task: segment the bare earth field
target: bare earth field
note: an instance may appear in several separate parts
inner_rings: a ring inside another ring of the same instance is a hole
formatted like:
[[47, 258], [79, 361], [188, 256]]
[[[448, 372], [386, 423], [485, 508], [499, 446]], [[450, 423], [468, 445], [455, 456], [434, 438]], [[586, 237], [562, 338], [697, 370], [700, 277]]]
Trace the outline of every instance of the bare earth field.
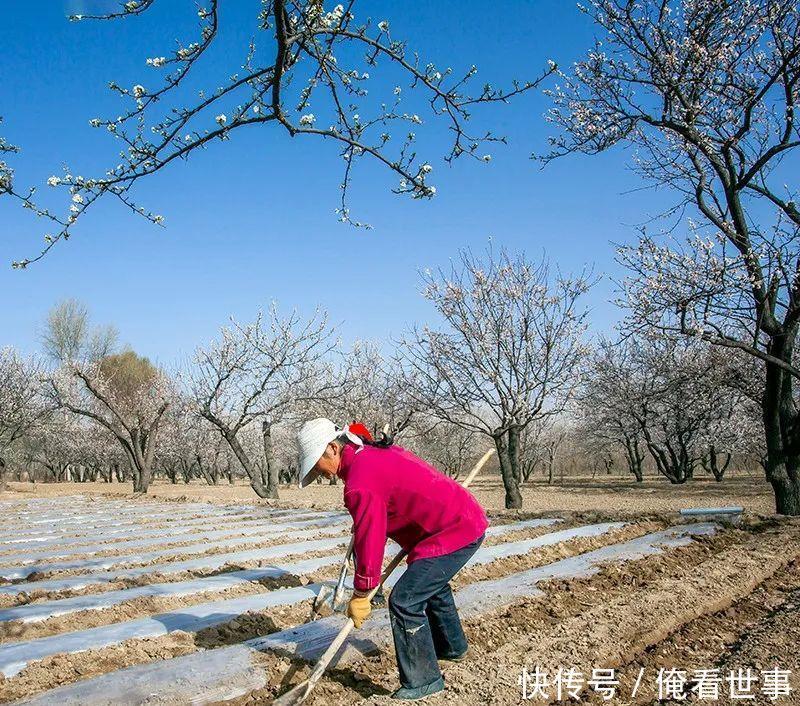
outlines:
[[[630, 704], [800, 704], [800, 521], [772, 516], [772, 491], [762, 479], [740, 475], [718, 483], [701, 479], [680, 488], [652, 478], [639, 485], [617, 477], [571, 478], [549, 487], [538, 482], [524, 489], [524, 510], [504, 511], [501, 484], [493, 477], [478, 481], [474, 492], [490, 513], [492, 528], [475, 560], [456, 577], [454, 588], [470, 639], [470, 657], [458, 664], [442, 663], [448, 690], [424, 703], [474, 705], [567, 702]], [[266, 704], [305, 676], [312, 661], [343, 621], [327, 609], [324, 618], [304, 627], [320, 582], [336, 577], [350, 526], [341, 512], [341, 487], [318, 485], [304, 491], [283, 488], [281, 501], [259, 501], [245, 485], [155, 484], [147, 497], [133, 497], [127, 484], [14, 484], [0, 496], [0, 602], [0, 702], [39, 704]], [[352, 638], [310, 698], [309, 704], [388, 704], [398, 681], [385, 611], [379, 608]], [[746, 509], [740, 517], [680, 517], [680, 508], [736, 505]]]

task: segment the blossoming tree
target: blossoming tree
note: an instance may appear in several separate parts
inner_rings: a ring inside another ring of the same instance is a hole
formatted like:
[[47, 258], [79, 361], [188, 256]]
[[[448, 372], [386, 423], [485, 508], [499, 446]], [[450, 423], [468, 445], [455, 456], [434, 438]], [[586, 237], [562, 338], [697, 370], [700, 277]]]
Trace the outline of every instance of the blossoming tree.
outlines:
[[[109, 84], [128, 106], [110, 118], [91, 117], [90, 126], [107, 131], [121, 143], [121, 161], [103, 174], [89, 179], [69, 171], [48, 179], [49, 186], [68, 188], [71, 200], [69, 213], [61, 217], [34, 204], [32, 193], [15, 190], [10, 169], [0, 162], [0, 188], [50, 220], [55, 232], [48, 234], [41, 254], [13, 263], [21, 268], [40, 258], [58, 242], [68, 238], [75, 224], [100, 198], [111, 197], [157, 225], [165, 219], [135, 202], [133, 187], [177, 161], [184, 160], [213, 143], [232, 138], [238, 131], [270, 126], [289, 136], [323, 139], [337, 146], [343, 160], [339, 219], [355, 225], [366, 225], [351, 218], [347, 199], [354, 165], [364, 158], [376, 162], [398, 178], [394, 192], [417, 198], [432, 198], [436, 188], [429, 182], [433, 165], [416, 151], [415, 131], [425, 128], [424, 107], [435, 121], [447, 127], [453, 139], [445, 149], [446, 162], [464, 156], [489, 162], [486, 145], [503, 139], [487, 131], [467, 129], [472, 112], [484, 104], [502, 104], [536, 86], [554, 67], [545, 68], [536, 81], [515, 82], [505, 90], [486, 83], [472, 91], [477, 69], [474, 65], [460, 72], [426, 62], [394, 36], [389, 20], [356, 19], [356, 0], [326, 8], [324, 0], [264, 0], [253, 22], [252, 39], [219, 75], [213, 75], [205, 58], [219, 46], [226, 10], [218, 0], [208, 0], [197, 8], [197, 35], [177, 41], [175, 47], [145, 59], [150, 76], [132, 85]], [[71, 16], [74, 21], [129, 19], [154, 11], [155, 0], [120, 1], [115, 12]], [[204, 86], [198, 93], [196, 79]]]
[[368, 425], [374, 437], [385, 428], [393, 437], [402, 434], [409, 427], [416, 412], [413, 398], [409, 391], [408, 382], [402, 371], [401, 364], [396, 355], [384, 353], [376, 342], [357, 340], [344, 358], [339, 376], [342, 391], [332, 400], [333, 408], [321, 412], [333, 414], [331, 418], [345, 422], [357, 421]]
[[[266, 316], [260, 313], [252, 324], [233, 324], [222, 329], [219, 339], [196, 351], [194, 363], [187, 374], [190, 391], [200, 415], [219, 431], [244, 469], [256, 494], [265, 498], [278, 498], [279, 470], [274, 455], [272, 434], [274, 428], [298, 405], [325, 398], [339, 383], [326, 367], [327, 357], [335, 345], [325, 315], [320, 311], [305, 322], [296, 311], [282, 318], [273, 305]], [[261, 449], [249, 443], [255, 434], [253, 430], [260, 423]]]
[[486, 450], [486, 438], [469, 428], [451, 423], [426, 414], [418, 414], [414, 416], [413, 421], [403, 435], [402, 444], [449, 476], [457, 480], [471, 469]]
[[596, 453], [621, 449], [629, 471], [638, 482], [643, 481], [644, 441], [640, 423], [637, 418], [637, 408], [640, 404], [641, 392], [637, 385], [637, 377], [634, 373], [634, 347], [631, 341], [618, 341], [601, 338], [585, 362], [585, 372], [582, 385], [576, 397], [575, 413], [578, 428], [583, 438], [590, 439]]
[[702, 465], [719, 481], [735, 455], [739, 462], [750, 462], [751, 448], [748, 438], [754, 434], [752, 423], [753, 403], [743, 386], [746, 360], [736, 353], [694, 338], [669, 338], [652, 333], [645, 336], [600, 341], [584, 376], [578, 407], [582, 427], [594, 429], [592, 436], [604, 438], [623, 449], [630, 470], [638, 481], [642, 480], [643, 461], [642, 446], [649, 452], [657, 471], [672, 483], [681, 485], [692, 478], [698, 466]]
[[162, 419], [174, 396], [174, 389], [169, 377], [148, 360], [129, 350], [121, 353], [107, 355], [99, 359], [67, 359], [49, 378], [51, 394], [56, 406], [91, 420], [111, 433], [123, 449], [133, 475], [133, 492], [147, 493], [152, 476], [153, 463]]
[[574, 152], [598, 153], [620, 143], [635, 147], [636, 167], [652, 185], [671, 189], [679, 198], [670, 215], [679, 219], [689, 209], [695, 222], [677, 221], [690, 232], [684, 240], [674, 234], [658, 240], [644, 230], [639, 244], [619, 249], [619, 260], [632, 271], [625, 284], [623, 302], [629, 309], [631, 326], [699, 337], [714, 344], [736, 349], [761, 360], [765, 371], [761, 398], [766, 447], [766, 475], [774, 490], [778, 513], [800, 515], [800, 418], [793, 394], [800, 371], [793, 358], [800, 314], [800, 255], [797, 248], [800, 220], [796, 199], [797, 154], [800, 138], [795, 106], [800, 96], [800, 8], [796, 0], [765, 0], [761, 2], [720, 2], [716, 0], [591, 0], [584, 9], [604, 33], [602, 40], [551, 93], [554, 103], [549, 117], [562, 131], [553, 140], [551, 158]]
[[30, 433], [35, 426], [45, 420], [49, 410], [42, 393], [43, 389], [42, 381], [43, 369], [42, 361], [36, 358], [25, 358], [11, 347], [0, 349], [0, 490], [4, 486], [5, 456], [12, 446], [25, 435]]
[[440, 330], [427, 326], [413, 330], [406, 338], [407, 363], [417, 381], [411, 388], [418, 397], [419, 407], [448, 422], [491, 438], [497, 449], [505, 490], [505, 503], [508, 508], [521, 508], [519, 456], [521, 433], [535, 420], [558, 414], [572, 396], [578, 382], [579, 363], [586, 350], [583, 338], [587, 313], [581, 301], [593, 282], [588, 274], [568, 278], [551, 272], [547, 262], [532, 263], [520, 255], [489, 251], [484, 261], [465, 251], [450, 272], [424, 273], [424, 296], [432, 303], [445, 324]]
[[47, 377], [48, 393], [56, 407], [84, 418], [98, 425], [113, 437], [121, 447], [133, 476], [134, 491], [146, 493], [152, 476], [152, 468], [160, 426], [175, 394], [174, 386], [165, 372], [131, 350], [115, 353], [117, 333], [112, 326], [91, 326], [87, 308], [77, 300], [67, 299], [50, 309], [42, 336], [43, 349], [59, 367]]

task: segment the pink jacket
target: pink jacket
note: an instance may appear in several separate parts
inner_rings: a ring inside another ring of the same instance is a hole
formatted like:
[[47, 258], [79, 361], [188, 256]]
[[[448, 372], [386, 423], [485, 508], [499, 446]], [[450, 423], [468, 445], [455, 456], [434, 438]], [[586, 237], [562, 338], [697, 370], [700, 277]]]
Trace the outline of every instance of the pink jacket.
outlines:
[[480, 537], [489, 525], [482, 507], [466, 489], [400, 446], [384, 449], [367, 446], [358, 448], [348, 444], [343, 450], [339, 476], [344, 480], [344, 503], [353, 519], [354, 545], [356, 559], [355, 590], [366, 591], [378, 585], [380, 581], [386, 538], [390, 537], [408, 552], [408, 562], [444, 555], [462, 548]]

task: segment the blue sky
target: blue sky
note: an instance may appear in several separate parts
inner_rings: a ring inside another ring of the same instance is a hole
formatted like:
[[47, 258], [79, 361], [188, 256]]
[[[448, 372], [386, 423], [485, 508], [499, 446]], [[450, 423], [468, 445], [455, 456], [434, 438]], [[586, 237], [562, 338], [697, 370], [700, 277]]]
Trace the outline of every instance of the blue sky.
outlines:
[[[97, 322], [117, 325], [122, 340], [140, 353], [169, 365], [190, 354], [195, 346], [210, 339], [231, 314], [245, 320], [271, 301], [310, 313], [318, 304], [326, 308], [347, 342], [355, 338], [387, 339], [411, 323], [431, 320], [431, 309], [419, 294], [419, 268], [445, 266], [461, 247], [483, 249], [491, 235], [493, 243], [537, 257], [544, 252], [565, 272], [593, 265], [598, 274], [617, 275], [610, 243], [635, 238], [635, 226], [670, 204], [667, 195], [631, 190], [641, 185], [621, 151], [598, 157], [570, 157], [542, 169], [529, 156], [545, 150], [551, 129], [543, 119], [548, 100], [538, 92], [481, 114], [480, 124], [508, 137], [509, 145], [493, 147], [490, 165], [465, 160], [450, 168], [441, 160], [446, 144], [428, 139], [438, 195], [431, 201], [414, 201], [389, 192], [397, 178], [375, 167], [360, 168], [355, 177], [351, 200], [354, 216], [373, 223], [373, 231], [356, 230], [335, 220], [341, 164], [333, 147], [313, 140], [292, 140], [272, 126], [242, 134], [162, 173], [137, 192], [140, 202], [166, 217], [167, 228], [156, 228], [110, 202], [89, 213], [70, 241], [55, 248], [45, 260], [24, 271], [11, 271], [9, 262], [36, 254], [45, 225], [0, 202], [0, 341], [29, 351], [38, 348], [37, 332], [50, 306], [68, 296], [85, 301]], [[12, 3], [4, 13], [0, 108], [3, 135], [24, 149], [15, 161], [18, 183], [42, 182], [67, 162], [74, 173], [86, 175], [113, 166], [119, 146], [107, 133], [88, 127], [89, 118], [118, 114], [122, 103], [105, 88], [110, 79], [125, 85], [154, 78], [144, 59], [161, 54], [194, 20], [194, 4], [186, 0], [160, 0], [150, 13], [118, 23], [68, 23], [64, 14], [96, 9], [103, 0], [49, 0], [43, 3]], [[565, 66], [591, 46], [594, 30], [571, 0], [507, 0], [488, 13], [482, 1], [361, 2], [357, 14], [391, 21], [393, 33], [429, 59], [458, 69], [478, 65], [480, 80], [498, 83], [537, 76], [550, 57]], [[221, 46], [204, 70], [211, 76], [227, 76], [241, 61], [258, 1], [223, 2]], [[609, 302], [614, 288], [607, 279], [591, 295], [594, 329], [607, 330], [619, 314]]]

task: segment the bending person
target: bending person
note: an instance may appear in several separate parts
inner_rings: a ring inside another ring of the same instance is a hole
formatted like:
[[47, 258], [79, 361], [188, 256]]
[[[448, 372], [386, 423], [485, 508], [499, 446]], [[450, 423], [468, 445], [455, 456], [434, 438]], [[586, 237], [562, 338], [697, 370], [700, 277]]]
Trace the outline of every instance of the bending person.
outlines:
[[355, 564], [354, 593], [347, 611], [358, 629], [372, 610], [366, 594], [380, 583], [386, 538], [390, 537], [408, 552], [408, 567], [392, 589], [388, 601], [401, 687], [392, 696], [397, 699], [416, 700], [444, 690], [444, 682], [437, 660], [462, 660], [467, 653], [467, 644], [449, 582], [479, 548], [488, 525], [485, 511], [467, 490], [408, 451], [389, 442], [375, 442], [361, 437], [327, 419], [321, 418], [304, 423], [298, 434], [300, 484], [303, 488], [320, 476], [330, 479], [338, 475], [344, 482], [344, 503], [353, 519]]

